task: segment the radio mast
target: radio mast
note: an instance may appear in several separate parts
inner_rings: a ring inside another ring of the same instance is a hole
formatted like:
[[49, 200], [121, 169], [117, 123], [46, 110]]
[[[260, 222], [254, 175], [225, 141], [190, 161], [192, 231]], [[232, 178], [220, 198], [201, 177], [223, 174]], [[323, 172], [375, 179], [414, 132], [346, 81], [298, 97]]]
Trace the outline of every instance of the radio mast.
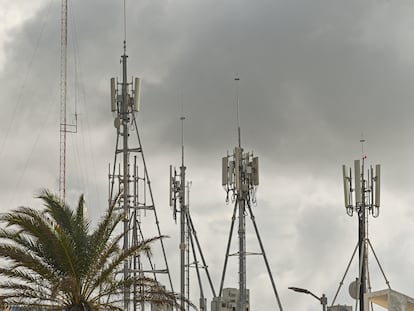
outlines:
[[67, 0], [61, 0], [61, 53], [60, 76], [60, 157], [59, 180], [59, 194], [61, 200], [65, 201], [66, 189], [66, 139], [67, 127], [66, 120], [67, 78], [67, 27], [68, 7]]
[[[146, 238], [145, 234], [149, 233], [144, 231], [151, 228], [155, 235], [162, 236], [160, 228], [149, 177], [137, 124], [136, 114], [140, 108], [140, 102], [141, 82], [140, 78], [136, 78], [129, 82], [127, 77], [126, 28], [126, 8], [124, 0], [124, 30], [123, 53], [121, 57], [122, 71], [121, 82], [114, 78], [110, 78], [111, 96], [111, 110], [115, 117], [114, 124], [117, 134], [113, 167], [109, 166], [109, 205], [116, 203], [116, 208], [123, 214], [123, 229], [124, 233], [123, 250], [138, 244]], [[161, 273], [167, 276], [171, 292], [173, 288], [163, 241], [160, 239], [160, 247], [162, 254], [163, 267], [157, 268], [149, 253], [134, 255], [125, 262], [122, 273], [124, 278], [151, 275], [156, 280]], [[144, 285], [136, 285], [124, 288], [123, 296], [124, 310], [128, 311], [145, 310], [145, 305], [143, 294], [145, 290]], [[142, 220], [148, 214], [152, 214], [155, 226]], [[117, 202], [115, 202], [118, 194], [121, 194]]]
[[[184, 124], [185, 116], [180, 117], [181, 123], [181, 149], [182, 153], [180, 171], [178, 174], [170, 165], [170, 206], [173, 207], [173, 216], [176, 222], [178, 212], [180, 215], [180, 243], [179, 247], [180, 251], [180, 291], [181, 297], [180, 304], [182, 310], [189, 310], [189, 304], [185, 302], [184, 297], [189, 301], [190, 291], [190, 285], [189, 270], [190, 266], [195, 266], [200, 293], [199, 311], [207, 311], [206, 300], [202, 284], [200, 272], [200, 268], [205, 270], [213, 297], [216, 298], [216, 295], [208, 269], [197, 235], [190, 213], [189, 192], [190, 183], [186, 181], [186, 167], [184, 163]], [[190, 246], [193, 257], [193, 263], [190, 263]], [[202, 260], [200, 264], [198, 260], [198, 254]]]
[[[367, 251], [368, 247], [368, 237], [366, 229], [367, 218], [370, 214], [374, 217], [379, 217], [380, 197], [380, 166], [378, 163], [375, 168], [375, 175], [372, 166], [365, 172], [365, 164], [366, 156], [362, 153], [362, 160], [354, 160], [354, 185], [352, 185], [352, 170], [343, 165], [344, 198], [346, 211], [349, 216], [353, 216], [354, 211], [358, 217], [358, 241], [359, 267], [359, 272], [357, 284], [357, 290], [359, 302], [359, 311], [364, 311], [364, 296], [367, 291], [367, 277], [368, 255]], [[362, 147], [365, 140], [361, 139]]]
[[231, 200], [235, 203], [233, 213], [226, 253], [219, 293], [219, 298], [222, 297], [223, 288], [227, 265], [231, 243], [234, 225], [237, 211], [239, 220], [238, 229], [238, 234], [239, 246], [238, 250], [239, 270], [239, 295], [237, 311], [246, 311], [247, 290], [246, 285], [246, 255], [248, 254], [246, 250], [246, 216], [249, 214], [253, 224], [255, 232], [261, 250], [261, 254], [249, 253], [249, 255], [262, 255], [264, 260], [265, 264], [278, 305], [280, 311], [283, 311], [281, 304], [263, 245], [251, 206], [256, 203], [255, 193], [259, 184], [259, 159], [251, 153], [245, 152], [241, 146], [241, 131], [239, 115], [239, 108], [238, 85], [240, 79], [236, 77], [236, 88], [237, 122], [238, 145], [234, 150], [233, 154], [225, 156], [222, 160], [222, 183], [223, 187], [226, 192], [226, 202], [229, 202], [229, 196], [231, 196]]
[[67, 133], [77, 133], [77, 115], [75, 111], [75, 124], [68, 124], [67, 121], [66, 107], [67, 97], [67, 52], [68, 30], [68, 0], [61, 0], [61, 44], [60, 67], [60, 142], [59, 187], [59, 196], [62, 201], [65, 201], [66, 193], [66, 139]]
[[391, 288], [370, 241], [368, 237], [367, 227], [368, 221], [368, 216], [371, 215], [375, 218], [379, 216], [380, 200], [380, 174], [381, 168], [379, 164], [375, 165], [375, 169], [371, 166], [367, 169], [365, 162], [367, 158], [363, 150], [364, 139], [361, 139], [362, 149], [362, 160], [354, 160], [354, 176], [352, 176], [352, 170], [345, 165], [342, 165], [344, 194], [344, 201], [347, 215], [352, 217], [355, 212], [358, 218], [358, 241], [332, 303], [333, 306], [339, 293], [339, 292], [357, 250], [358, 250], [359, 261], [358, 278], [350, 287], [350, 294], [356, 301], [355, 310], [359, 304], [359, 311], [365, 311], [364, 297], [369, 287], [368, 254], [368, 248], [370, 248], [375, 258], [388, 287]]

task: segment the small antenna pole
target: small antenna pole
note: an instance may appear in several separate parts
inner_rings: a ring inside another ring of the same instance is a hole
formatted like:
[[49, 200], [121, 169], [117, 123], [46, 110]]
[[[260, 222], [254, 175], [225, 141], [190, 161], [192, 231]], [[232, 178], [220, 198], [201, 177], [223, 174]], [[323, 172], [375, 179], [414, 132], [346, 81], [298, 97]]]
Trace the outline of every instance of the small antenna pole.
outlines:
[[182, 114], [180, 118], [181, 122], [181, 136], [182, 158], [182, 167], [184, 167], [184, 121], [185, 119], [183, 111], [183, 105], [182, 107]]
[[126, 0], [124, 0], [123, 4], [124, 14], [124, 54], [126, 54], [126, 47], [127, 31], [127, 23], [126, 6]]
[[180, 227], [181, 231], [180, 240], [180, 263], [181, 269], [180, 274], [180, 281], [181, 307], [184, 311], [185, 307], [185, 303], [184, 299], [185, 295], [185, 284], [186, 260], [185, 253], [188, 246], [186, 242], [186, 211], [187, 207], [185, 186], [186, 184], [186, 168], [184, 165], [184, 151], [183, 132], [185, 116], [184, 118], [183, 114], [180, 118], [181, 122], [181, 126], [182, 158], [182, 164], [180, 168], [180, 189], [179, 193], [180, 211]]
[[236, 96], [237, 114], [237, 121], [238, 139], [238, 145], [240, 149], [241, 147], [241, 134], [240, 123], [239, 106], [239, 100], [238, 87], [240, 79], [236, 74], [236, 78], [234, 79], [236, 84]]
[[[215, 293], [208, 270], [208, 267], [205, 263], [204, 257], [198, 240], [194, 226], [191, 220], [189, 209], [189, 187], [191, 183], [186, 182], [186, 167], [184, 163], [184, 122], [185, 119], [182, 107], [182, 113], [180, 118], [181, 122], [181, 151], [182, 149], [181, 160], [182, 160], [179, 175], [170, 165], [170, 206], [173, 207], [174, 219], [176, 219], [176, 213], [180, 212], [180, 242], [179, 246], [180, 252], [180, 295], [181, 293], [180, 304], [181, 310], [189, 310], [189, 304], [185, 301], [190, 299], [189, 292], [190, 288], [189, 279], [189, 272], [190, 264], [189, 259], [190, 245], [194, 260], [194, 264], [196, 268], [198, 281], [200, 288], [200, 311], [206, 311], [206, 301], [205, 299], [199, 272], [200, 267], [205, 269], [212, 290], [213, 300], [216, 296]], [[197, 261], [197, 249], [203, 264], [201, 267]], [[196, 249], [194, 244], [194, 239], [198, 248]]]
[[364, 138], [364, 136], [362, 132], [361, 134], [361, 140], [360, 138], [361, 147], [362, 159], [365, 155], [364, 150], [364, 144], [366, 141]]

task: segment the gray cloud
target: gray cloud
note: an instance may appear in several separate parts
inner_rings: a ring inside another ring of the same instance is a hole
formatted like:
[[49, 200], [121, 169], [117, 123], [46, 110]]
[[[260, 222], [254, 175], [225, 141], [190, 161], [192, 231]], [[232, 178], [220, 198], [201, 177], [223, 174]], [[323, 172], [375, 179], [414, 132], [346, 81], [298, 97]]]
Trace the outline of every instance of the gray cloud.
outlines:
[[[173, 222], [167, 202], [168, 165], [180, 162], [180, 124], [181, 104], [186, 117], [184, 138], [189, 179], [193, 181], [191, 196], [193, 217], [216, 285], [220, 279], [232, 208], [224, 203], [225, 195], [220, 186], [220, 158], [236, 144], [235, 74], [240, 77], [239, 92], [243, 147], [261, 157], [261, 184], [258, 192], [259, 204], [254, 210], [285, 310], [317, 310], [320, 306], [309, 297], [296, 294], [286, 289], [293, 285], [307, 287], [332, 299], [356, 242], [356, 217], [348, 218], [342, 206], [341, 165], [361, 156], [360, 133], [368, 140], [364, 147], [370, 164], [383, 164], [383, 207], [381, 217], [370, 222], [371, 239], [394, 288], [412, 296], [409, 269], [412, 264], [411, 237], [413, 218], [410, 211], [413, 201], [410, 173], [414, 168], [412, 164], [411, 124], [413, 89], [410, 84], [414, 77], [412, 51], [413, 4], [407, 1], [396, 3], [383, 0], [357, 1], [233, 1], [154, 1], [128, 4], [128, 74], [143, 78], [142, 110], [138, 115], [139, 126], [163, 231], [172, 237], [166, 242], [173, 269], [174, 279], [178, 280], [178, 228]], [[3, 44], [5, 59], [0, 75], [2, 93], [0, 121], [0, 157], [3, 163], [0, 194], [4, 210], [20, 205], [36, 205], [33, 195], [41, 186], [57, 190], [59, 139], [59, 71], [60, 43], [59, 4], [46, 3], [21, 25], [8, 30], [7, 41]], [[78, 73], [77, 101], [79, 116], [79, 133], [68, 138], [68, 197], [73, 203], [81, 192], [87, 192], [90, 213], [96, 220], [106, 207], [108, 163], [113, 161], [115, 131], [109, 105], [109, 77], [120, 75], [119, 58], [122, 52], [123, 30], [122, 9], [117, 1], [71, 2], [68, 115], [74, 114], [74, 68]], [[271, 292], [263, 288], [268, 280], [260, 258], [249, 259], [248, 280], [252, 295], [252, 310], [269, 310], [276, 305]], [[352, 304], [344, 288], [340, 294], [341, 303]], [[249, 247], [258, 248], [249, 227]], [[376, 290], [385, 286], [378, 277], [374, 276]], [[236, 286], [235, 275], [229, 277], [229, 286]], [[347, 284], [354, 278], [357, 268], [353, 268]]]

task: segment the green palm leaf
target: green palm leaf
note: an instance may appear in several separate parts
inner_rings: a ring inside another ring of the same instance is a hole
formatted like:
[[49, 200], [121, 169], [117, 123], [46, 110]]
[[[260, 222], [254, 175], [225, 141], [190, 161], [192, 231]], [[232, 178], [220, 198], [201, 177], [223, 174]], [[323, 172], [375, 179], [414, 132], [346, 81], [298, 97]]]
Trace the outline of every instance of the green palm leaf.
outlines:
[[38, 196], [45, 208], [41, 211], [26, 207], [20, 207], [8, 213], [0, 214], [0, 222], [4, 225], [0, 230], [0, 257], [7, 263], [0, 267], [0, 278], [7, 281], [0, 281], [0, 299], [4, 304], [26, 306], [46, 306], [69, 310], [97, 310], [101, 308], [108, 310], [122, 310], [122, 293], [125, 287], [138, 286], [143, 289], [140, 293], [140, 300], [177, 307], [177, 295], [169, 292], [157, 281], [149, 278], [134, 278], [123, 279], [116, 276], [125, 261], [141, 252], [150, 253], [150, 244], [163, 237], [151, 238], [127, 249], [121, 249], [120, 245], [125, 233], [115, 234], [115, 230], [122, 220], [122, 215], [115, 211], [115, 204], [110, 206], [94, 230], [90, 231], [90, 226], [85, 214], [85, 201], [83, 195], [79, 199], [76, 212], [48, 190], [42, 190]]

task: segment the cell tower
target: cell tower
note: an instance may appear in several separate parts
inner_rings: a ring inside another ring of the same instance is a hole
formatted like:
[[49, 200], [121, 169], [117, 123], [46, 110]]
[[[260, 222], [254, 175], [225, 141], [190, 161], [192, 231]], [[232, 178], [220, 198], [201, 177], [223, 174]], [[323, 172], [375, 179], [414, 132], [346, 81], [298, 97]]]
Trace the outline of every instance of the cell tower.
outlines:
[[[233, 232], [237, 211], [239, 220], [238, 229], [238, 237], [239, 245], [238, 249], [239, 273], [239, 295], [237, 311], [246, 311], [247, 290], [246, 285], [246, 255], [262, 255], [271, 283], [274, 294], [278, 304], [279, 310], [283, 311], [282, 307], [266, 254], [263, 245], [251, 206], [256, 203], [255, 193], [259, 184], [259, 159], [252, 154], [254, 153], [245, 152], [241, 146], [241, 134], [239, 118], [239, 105], [238, 90], [236, 89], [237, 117], [238, 144], [233, 153], [222, 158], [222, 185], [226, 192], [226, 202], [229, 203], [229, 196], [234, 203], [234, 207], [227, 246], [221, 282], [220, 284], [219, 297], [222, 297], [224, 283], [228, 260]], [[246, 215], [250, 215], [261, 251], [261, 253], [247, 253], [246, 248]], [[236, 87], [238, 86], [239, 78], [236, 78]]]
[[[190, 305], [187, 303], [190, 299], [190, 276], [189, 267], [195, 267], [200, 293], [199, 310], [206, 311], [206, 301], [200, 273], [200, 269], [204, 269], [213, 295], [213, 299], [217, 297], [212, 282], [208, 269], [197, 235], [190, 213], [189, 193], [190, 183], [186, 181], [186, 167], [184, 163], [184, 150], [183, 127], [185, 117], [181, 117], [181, 126], [182, 160], [179, 173], [170, 166], [170, 197], [169, 195], [170, 205], [173, 209], [173, 216], [175, 221], [177, 221], [177, 213], [180, 213], [180, 243], [179, 247], [180, 251], [180, 291], [181, 297], [180, 304], [182, 310], [189, 310]], [[190, 249], [191, 247], [192, 258], [193, 262], [190, 262]], [[199, 261], [198, 257], [200, 255], [201, 263]]]
[[[380, 200], [380, 173], [381, 169], [379, 164], [375, 165], [375, 169], [371, 166], [366, 169], [365, 160], [368, 158], [363, 154], [361, 160], [354, 160], [354, 178], [352, 175], [352, 170], [344, 165], [342, 167], [343, 175], [344, 197], [346, 212], [351, 217], [355, 212], [358, 217], [358, 241], [353, 253], [350, 261], [332, 303], [334, 304], [349, 268], [358, 249], [359, 263], [358, 276], [356, 281], [351, 284], [350, 289], [350, 294], [356, 301], [355, 310], [359, 306], [359, 311], [364, 311], [364, 297], [370, 285], [368, 266], [368, 247], [372, 250], [378, 265], [389, 288], [389, 283], [379, 262], [368, 236], [367, 228], [368, 222], [368, 216], [371, 215], [375, 218], [379, 216]], [[362, 139], [361, 141], [362, 145], [366, 141]]]
[[[116, 203], [117, 210], [124, 215], [123, 224], [124, 237], [123, 244], [123, 249], [127, 249], [154, 235], [162, 236], [160, 228], [149, 177], [137, 124], [136, 114], [140, 107], [140, 101], [141, 81], [138, 77], [128, 83], [127, 74], [126, 34], [121, 58], [122, 70], [122, 77], [121, 82], [114, 78], [110, 79], [111, 95], [111, 110], [115, 117], [114, 124], [117, 134], [113, 167], [109, 166], [109, 205]], [[152, 276], [157, 280], [158, 275], [167, 275], [170, 289], [173, 290], [164, 244], [161, 238], [160, 247], [163, 267], [159, 268], [148, 253], [135, 255], [124, 263], [123, 275], [125, 279], [131, 276]], [[136, 285], [130, 288], [125, 288], [123, 294], [124, 310], [145, 310], [145, 302], [139, 298], [144, 291], [143, 287]], [[149, 214], [153, 216], [154, 223], [145, 222], [143, 218]], [[148, 236], [148, 231], [154, 232], [152, 236]], [[117, 195], [121, 194], [120, 198], [115, 202]], [[124, 3], [124, 17], [125, 15], [125, 1]], [[154, 254], [157, 249], [153, 249]]]

